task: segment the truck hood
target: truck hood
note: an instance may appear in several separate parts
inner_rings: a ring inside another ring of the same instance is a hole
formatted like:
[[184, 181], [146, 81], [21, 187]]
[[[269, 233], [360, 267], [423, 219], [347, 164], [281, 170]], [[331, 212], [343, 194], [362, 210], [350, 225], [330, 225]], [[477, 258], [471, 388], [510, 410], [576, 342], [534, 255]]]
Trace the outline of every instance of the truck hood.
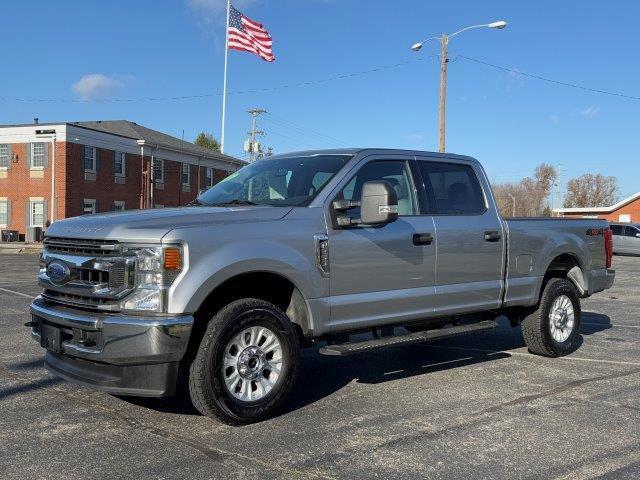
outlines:
[[147, 242], [157, 242], [172, 229], [215, 224], [238, 223], [251, 223], [277, 220], [282, 218], [290, 211], [291, 207], [252, 206], [222, 207], [193, 206], [193, 207], [168, 208], [107, 213], [80, 216], [54, 222], [46, 231], [46, 236], [65, 237], [84, 239], [112, 239], [122, 241]]

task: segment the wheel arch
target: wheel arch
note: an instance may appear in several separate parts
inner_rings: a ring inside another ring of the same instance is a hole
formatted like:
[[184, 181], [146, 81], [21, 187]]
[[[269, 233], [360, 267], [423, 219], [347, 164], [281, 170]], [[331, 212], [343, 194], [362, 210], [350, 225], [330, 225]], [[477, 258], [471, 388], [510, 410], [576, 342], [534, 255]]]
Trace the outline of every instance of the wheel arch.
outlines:
[[196, 323], [202, 318], [206, 321], [224, 306], [240, 298], [255, 298], [267, 301], [274, 304], [283, 311], [294, 325], [300, 336], [309, 335], [313, 330], [313, 324], [310, 311], [304, 294], [295, 282], [288, 276], [282, 273], [269, 270], [247, 270], [228, 277], [221, 281], [217, 282], [200, 302], [195, 310]]
[[548, 264], [543, 277], [537, 296], [539, 298], [547, 282], [552, 278], [563, 278], [569, 280], [576, 288], [580, 296], [584, 297], [588, 291], [587, 277], [580, 257], [576, 254], [566, 250], [565, 252], [556, 254]]

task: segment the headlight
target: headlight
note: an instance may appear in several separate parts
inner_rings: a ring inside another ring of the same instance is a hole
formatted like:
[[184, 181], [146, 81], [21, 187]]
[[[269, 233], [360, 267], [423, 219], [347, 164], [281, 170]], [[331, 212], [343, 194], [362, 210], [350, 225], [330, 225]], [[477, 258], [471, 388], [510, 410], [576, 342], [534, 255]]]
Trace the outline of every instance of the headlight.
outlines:
[[123, 251], [125, 256], [135, 255], [134, 288], [132, 292], [123, 299], [119, 309], [128, 311], [165, 312], [167, 307], [167, 292], [183, 269], [183, 252], [181, 246], [153, 246], [151, 247], [125, 247]]

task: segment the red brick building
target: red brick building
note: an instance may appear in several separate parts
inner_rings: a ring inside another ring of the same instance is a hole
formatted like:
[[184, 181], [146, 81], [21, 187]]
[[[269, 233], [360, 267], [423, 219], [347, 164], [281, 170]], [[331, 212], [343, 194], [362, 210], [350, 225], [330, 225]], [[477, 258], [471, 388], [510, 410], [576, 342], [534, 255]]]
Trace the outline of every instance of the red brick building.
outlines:
[[27, 232], [34, 233], [29, 227], [45, 227], [53, 221], [86, 213], [184, 205], [194, 199], [199, 191], [209, 187], [243, 166], [244, 162], [128, 121], [96, 121], [47, 124], [11, 125], [0, 126], [0, 230], [17, 230], [22, 238]]
[[562, 216], [567, 217], [596, 218], [605, 219], [612, 222], [640, 223], [640, 192], [639, 192], [609, 207], [566, 208], [555, 209], [554, 211]]

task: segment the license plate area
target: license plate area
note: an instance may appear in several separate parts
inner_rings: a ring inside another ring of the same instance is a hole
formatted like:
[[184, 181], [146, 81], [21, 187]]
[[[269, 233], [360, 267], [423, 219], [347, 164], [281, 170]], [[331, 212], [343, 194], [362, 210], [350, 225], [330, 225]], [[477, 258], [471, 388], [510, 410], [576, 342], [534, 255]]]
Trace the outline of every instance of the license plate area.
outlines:
[[42, 323], [40, 330], [40, 338], [42, 347], [55, 353], [61, 353], [62, 333], [60, 329], [46, 323]]

